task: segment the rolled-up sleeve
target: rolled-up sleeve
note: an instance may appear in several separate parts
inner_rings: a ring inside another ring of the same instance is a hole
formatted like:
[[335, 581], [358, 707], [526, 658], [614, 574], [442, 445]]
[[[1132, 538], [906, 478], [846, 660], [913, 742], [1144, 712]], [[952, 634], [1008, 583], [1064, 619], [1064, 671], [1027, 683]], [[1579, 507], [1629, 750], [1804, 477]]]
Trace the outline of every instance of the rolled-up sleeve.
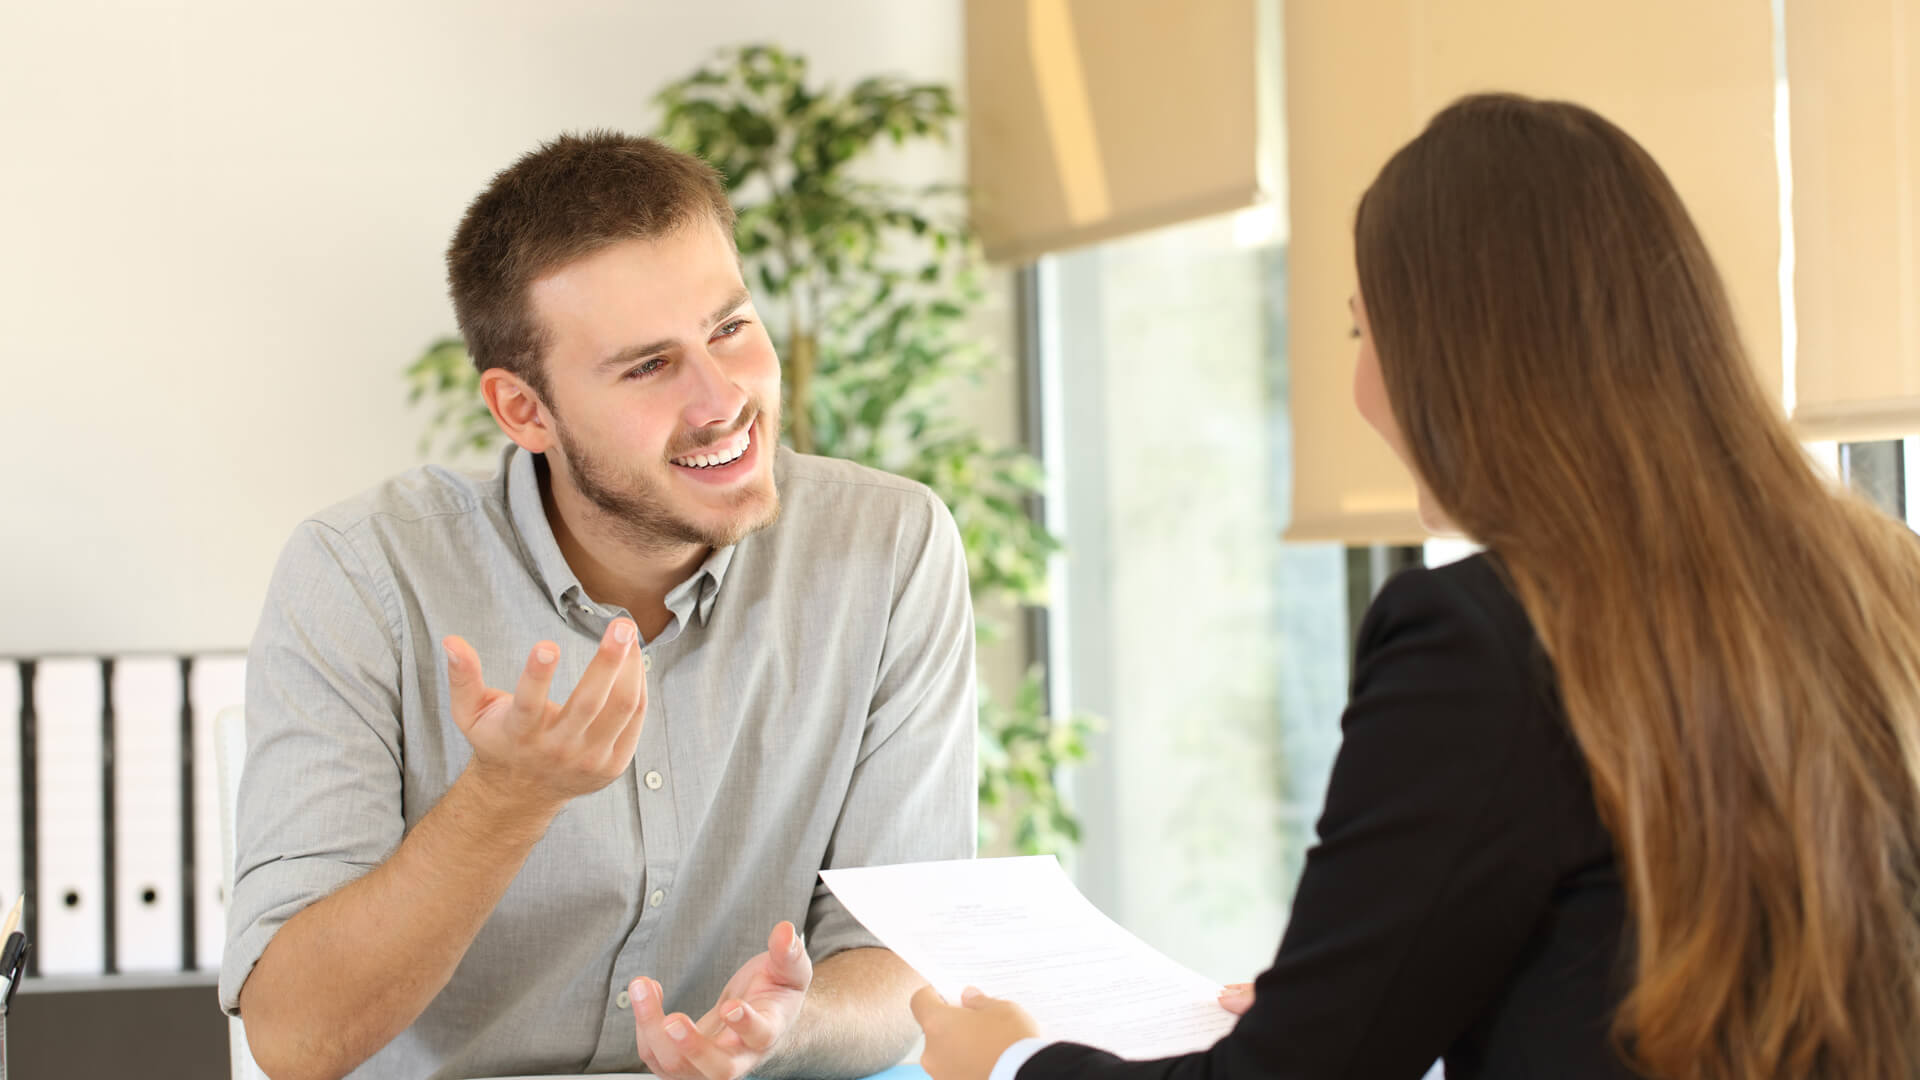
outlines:
[[[896, 564], [900, 571], [859, 756], [827, 852], [826, 869], [972, 857], [977, 839], [976, 727], [977, 701], [973, 618], [964, 549], [950, 511], [929, 492], [922, 492], [925, 508], [916, 525], [903, 530]], [[822, 885], [816, 888], [808, 916], [809, 950], [817, 960], [842, 950], [879, 944]]]
[[397, 602], [390, 581], [370, 572], [351, 535], [310, 520], [297, 530], [280, 557], [248, 658], [246, 700], [247, 750], [236, 808], [236, 863], [219, 991], [222, 1008], [237, 1015], [239, 991], [276, 931], [293, 915], [375, 867], [399, 845], [402, 835]]

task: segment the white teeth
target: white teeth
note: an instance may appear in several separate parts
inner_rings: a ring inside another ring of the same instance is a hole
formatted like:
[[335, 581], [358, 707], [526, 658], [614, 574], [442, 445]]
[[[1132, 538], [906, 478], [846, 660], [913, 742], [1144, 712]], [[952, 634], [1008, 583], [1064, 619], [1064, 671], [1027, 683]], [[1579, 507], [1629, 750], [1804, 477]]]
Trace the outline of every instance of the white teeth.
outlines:
[[716, 452], [694, 455], [673, 459], [673, 463], [684, 467], [709, 468], [730, 463], [740, 458], [751, 444], [750, 428], [735, 444], [720, 449]]

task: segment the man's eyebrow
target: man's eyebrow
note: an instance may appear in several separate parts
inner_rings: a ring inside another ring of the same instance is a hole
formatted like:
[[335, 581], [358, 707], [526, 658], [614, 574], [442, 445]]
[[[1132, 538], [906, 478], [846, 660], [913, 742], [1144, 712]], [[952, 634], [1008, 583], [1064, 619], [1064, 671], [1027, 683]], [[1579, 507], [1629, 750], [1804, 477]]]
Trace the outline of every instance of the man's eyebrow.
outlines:
[[707, 322], [709, 326], [716, 324], [746, 304], [750, 298], [750, 292], [743, 287], [733, 294], [709, 316]]
[[[669, 350], [677, 343], [677, 339], [666, 338], [640, 345], [622, 348], [599, 362], [595, 370], [602, 373], [646, 357]], [[743, 288], [733, 294], [708, 317], [708, 325], [715, 324], [748, 302], [750, 298], [749, 291]]]

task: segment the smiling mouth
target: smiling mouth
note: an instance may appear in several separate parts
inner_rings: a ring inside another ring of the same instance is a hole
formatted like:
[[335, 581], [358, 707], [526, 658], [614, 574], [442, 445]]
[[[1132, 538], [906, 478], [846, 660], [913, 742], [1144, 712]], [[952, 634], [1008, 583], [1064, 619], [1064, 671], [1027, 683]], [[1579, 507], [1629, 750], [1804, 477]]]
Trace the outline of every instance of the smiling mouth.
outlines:
[[698, 453], [670, 459], [671, 464], [685, 468], [700, 469], [718, 468], [733, 463], [742, 457], [752, 445], [753, 424], [749, 423], [740, 432], [720, 443], [704, 449]]

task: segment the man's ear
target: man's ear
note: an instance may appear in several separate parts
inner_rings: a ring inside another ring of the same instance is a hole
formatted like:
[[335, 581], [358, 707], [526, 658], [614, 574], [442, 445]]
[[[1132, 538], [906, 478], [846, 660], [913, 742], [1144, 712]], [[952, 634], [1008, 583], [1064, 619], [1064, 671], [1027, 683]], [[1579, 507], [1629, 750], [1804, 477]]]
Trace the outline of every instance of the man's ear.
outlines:
[[545, 453], [555, 442], [550, 413], [530, 385], [518, 376], [502, 368], [490, 368], [481, 375], [481, 392], [497, 424], [508, 437], [530, 453]]

